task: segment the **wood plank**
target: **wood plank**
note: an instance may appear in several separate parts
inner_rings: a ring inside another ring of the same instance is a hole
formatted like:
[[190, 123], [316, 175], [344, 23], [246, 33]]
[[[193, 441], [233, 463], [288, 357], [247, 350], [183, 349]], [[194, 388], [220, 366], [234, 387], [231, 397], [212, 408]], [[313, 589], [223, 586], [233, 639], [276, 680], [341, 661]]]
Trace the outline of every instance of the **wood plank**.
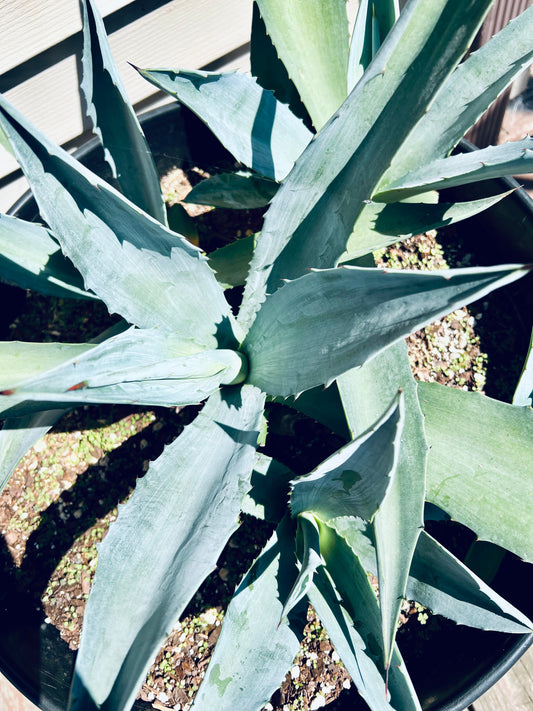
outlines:
[[39, 711], [37, 707], [22, 695], [4, 676], [0, 674], [0, 708], [6, 711]]
[[[44, 3], [40, 0], [25, 0], [22, 8], [20, 0], [3, 0], [1, 9], [2, 23], [0, 32], [2, 51], [0, 58], [0, 75], [32, 57], [63, 41], [67, 37], [81, 30], [81, 19], [78, 3], [68, 0], [56, 0]], [[133, 0], [96, 0], [96, 4], [104, 17], [130, 3]]]
[[533, 707], [533, 648], [530, 648], [496, 685], [475, 702], [473, 706], [474, 711], [532, 711]]
[[[131, 101], [136, 104], [156, 95], [154, 87], [143, 79], [129, 66], [128, 62], [141, 66], [167, 66], [189, 68], [199, 68], [213, 63], [239, 47], [247, 44], [250, 32], [252, 0], [196, 0], [193, 7], [189, 0], [171, 0], [111, 34], [110, 43], [120, 73]], [[4, 92], [8, 99], [30, 120], [55, 142], [63, 144], [82, 134], [87, 127], [83, 117], [78, 91], [79, 81], [79, 64], [75, 52], [18, 82], [13, 79], [13, 70], [9, 76], [13, 87]], [[36, 28], [48, 27], [48, 8], [57, 3], [37, 3], [44, 15], [35, 8], [32, 0], [32, 13], [23, 15], [27, 22], [26, 30], [18, 29], [17, 40], [26, 54], [30, 51]], [[16, 163], [10, 155], [0, 150], [0, 179], [16, 169]], [[2, 42], [4, 34], [4, 12], [19, 0], [7, 0], [6, 4], [0, 3], [0, 22]], [[248, 67], [246, 55], [242, 59], [243, 69]], [[73, 25], [74, 30], [79, 29], [79, 18]], [[77, 6], [77, 2], [69, 0], [69, 5]], [[78, 36], [78, 50], [81, 46], [81, 36]], [[105, 0], [115, 2], [124, 0]]]

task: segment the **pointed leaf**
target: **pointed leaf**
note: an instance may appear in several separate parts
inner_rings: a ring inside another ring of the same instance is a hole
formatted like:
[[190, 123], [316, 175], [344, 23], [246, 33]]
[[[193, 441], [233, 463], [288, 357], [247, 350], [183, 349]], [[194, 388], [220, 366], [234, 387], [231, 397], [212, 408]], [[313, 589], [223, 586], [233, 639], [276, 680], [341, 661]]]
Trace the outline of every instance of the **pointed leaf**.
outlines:
[[[50, 405], [43, 404], [45, 411], [27, 416], [6, 419], [0, 432], [0, 492], [6, 484], [23, 456], [41, 437], [45, 435], [58, 419], [65, 415], [69, 408], [63, 409], [49, 409]], [[63, 344], [34, 344], [29, 347], [36, 350], [32, 351], [33, 358], [29, 358], [31, 367], [27, 364], [22, 367], [18, 365], [15, 371], [25, 377], [46, 364], [51, 365], [57, 356], [57, 363], [61, 362], [60, 352], [66, 357], [74, 352], [62, 349]], [[92, 343], [100, 343], [125, 329], [124, 322], [119, 322], [106, 330], [93, 339]], [[6, 350], [2, 356], [3, 367], [7, 365]], [[20, 344], [15, 343], [12, 348], [16, 349]], [[59, 345], [59, 354], [56, 350]], [[51, 356], [55, 349], [56, 354]]]
[[351, 91], [368, 66], [399, 16], [398, 0], [379, 0], [371, 2], [371, 0], [362, 0], [359, 4], [358, 12], [351, 38], [348, 73], [348, 91]]
[[523, 614], [500, 596], [456, 558], [424, 531], [419, 539], [410, 572], [407, 595], [431, 609], [434, 613], [443, 615], [459, 624], [464, 624], [482, 629], [489, 629], [509, 633], [525, 634], [533, 630], [533, 623]]
[[436, 160], [426, 164], [391, 183], [374, 195], [374, 199], [381, 202], [391, 202], [432, 190], [438, 190], [487, 179], [524, 173], [533, 172], [533, 137], [528, 137], [521, 140]]
[[70, 361], [74, 361], [85, 352], [95, 348], [93, 344], [48, 343], [9, 341], [0, 343], [0, 359], [2, 363], [2, 370], [0, 374], [0, 390], [7, 390], [28, 379], [40, 377], [56, 367]]
[[270, 457], [258, 452], [251, 478], [251, 488], [244, 498], [241, 507], [243, 512], [261, 519], [278, 523], [286, 512], [290, 481], [294, 475], [286, 466]]
[[425, 112], [438, 88], [462, 57], [492, 0], [458, 3], [448, 0], [415, 0], [406, 6], [368, 69], [339, 110], [308, 146], [276, 194], [268, 211], [248, 277], [239, 320], [244, 329], [249, 327], [266, 295], [279, 288], [283, 279], [293, 279], [303, 274], [310, 268], [328, 268], [334, 266], [345, 249], [347, 240], [359, 215], [412, 127]]
[[83, 275], [86, 287], [92, 289], [106, 304], [111, 313], [119, 313], [131, 323], [150, 328], [156, 326], [194, 336], [211, 348], [217, 345], [216, 330], [221, 331], [220, 340], [232, 341], [232, 335], [227, 333], [231, 315], [223, 293], [200, 251], [141, 211], [102, 180], [86, 169], [67, 153], [50, 142], [0, 95], [0, 124], [14, 149], [18, 160], [31, 183], [40, 210], [67, 255]]
[[224, 289], [236, 286], [241, 286], [245, 282], [257, 237], [257, 235], [253, 234], [252, 235], [243, 237], [220, 248], [214, 251], [209, 254], [209, 261], [210, 265], [215, 272], [217, 280]]
[[408, 573], [418, 537], [423, 525], [427, 447], [424, 435], [423, 420], [417, 396], [416, 385], [412, 375], [405, 342], [399, 341], [360, 368], [350, 370], [338, 379], [339, 390], [349, 424], [355, 437], [365, 431], [387, 406], [391, 393], [401, 388], [405, 399], [405, 419], [395, 476], [388, 494], [374, 520], [373, 529], [377, 554], [377, 570], [379, 578], [383, 645], [386, 655], [385, 662], [389, 662], [394, 642], [401, 602], [405, 592]]
[[445, 157], [490, 105], [533, 58], [533, 47], [531, 41], [533, 30], [533, 6], [513, 20], [478, 50], [461, 63], [445, 83], [428, 110], [411, 132], [383, 179], [384, 186], [421, 165], [421, 155], [424, 162]]
[[[456, 622], [481, 629], [520, 634], [527, 633], [532, 623], [517, 609], [500, 596], [453, 555], [423, 530], [418, 539], [409, 573], [405, 595], [407, 600], [415, 600], [432, 611]], [[345, 540], [359, 558], [364, 569], [373, 575], [377, 574], [376, 557], [371, 526], [360, 519], [349, 517], [342, 517], [330, 521], [329, 525]]]
[[155, 329], [132, 329], [96, 345], [42, 344], [12, 342], [0, 343], [0, 355], [5, 369], [0, 382], [0, 413], [7, 410], [11, 403], [27, 399], [43, 403], [127, 403], [168, 406], [185, 405], [201, 402], [222, 385], [238, 380], [243, 358], [238, 353], [228, 350], [203, 351], [194, 341]]
[[141, 75], [160, 89], [173, 96], [198, 115], [237, 160], [265, 177], [277, 180], [284, 178], [291, 169], [294, 162], [310, 140], [311, 134], [301, 121], [294, 116], [287, 107], [276, 100], [271, 92], [264, 89], [253, 79], [242, 74], [232, 73], [219, 74], [205, 71], [192, 71], [165, 69], [138, 69]]
[[[139, 482], [130, 500], [124, 505], [99, 550], [98, 565], [94, 585], [87, 604], [81, 641], [76, 663], [70, 709], [76, 711], [104, 703], [116, 711], [128, 710], [158, 649], [198, 587], [215, 566], [222, 549], [237, 525], [241, 500], [248, 487], [253, 463], [263, 399], [256, 389], [246, 386], [238, 390], [227, 389], [212, 396], [200, 414], [150, 467], [148, 473]], [[136, 543], [132, 547], [132, 533]]]
[[289, 77], [287, 70], [279, 57], [265, 26], [256, 2], [253, 2], [252, 23], [250, 42], [250, 65], [252, 76], [256, 77], [258, 82], [261, 86], [274, 92], [275, 97], [284, 104], [288, 105], [292, 113], [302, 119], [308, 127], [312, 122], [295, 85]]
[[521, 376], [513, 398], [513, 405], [533, 407], [533, 329], [527, 356]]
[[466, 202], [446, 203], [414, 202], [374, 203], [368, 204], [362, 212], [346, 245], [346, 254], [341, 257], [341, 263], [383, 248], [396, 242], [427, 231], [456, 223], [482, 212], [511, 193], [511, 190], [498, 195]]
[[57, 410], [48, 410], [26, 418], [6, 419], [0, 432], [0, 493], [11, 477], [21, 459], [32, 446], [47, 433], [59, 418], [65, 413], [63, 409]]
[[394, 342], [454, 309], [522, 276], [527, 272], [527, 267], [501, 267], [474, 268], [433, 272], [347, 267], [313, 272], [287, 284], [264, 302], [242, 346], [249, 359], [250, 366], [249, 381], [272, 395], [290, 395], [330, 381], [351, 368], [362, 364]]
[[318, 568], [324, 562], [320, 554], [318, 525], [314, 516], [304, 513], [297, 516], [297, 539], [298, 575], [286, 599], [281, 612], [280, 620], [284, 619], [306, 595], [312, 585], [313, 577]]
[[198, 183], [187, 195], [184, 202], [227, 208], [250, 209], [266, 206], [270, 201], [278, 189], [278, 182], [253, 174], [237, 173], [228, 173], [216, 174], [209, 178]]
[[533, 412], [531, 408], [508, 405], [479, 394], [427, 383], [419, 383], [418, 387], [421, 406], [424, 414], [427, 440], [430, 447], [427, 476], [427, 498], [476, 533], [479, 538], [490, 541], [515, 553], [528, 562], [533, 562], [533, 523], [530, 504], [533, 491], [532, 461], [533, 457]]
[[348, 24], [344, 0], [330, 0], [326, 3], [314, 0], [303, 3], [296, 0], [257, 0], [257, 5], [280, 58], [287, 69], [290, 78], [295, 84], [316, 128], [320, 128], [338, 108], [347, 96], [347, 85], [346, 81], [349, 49]]
[[289, 521], [285, 518], [237, 589], [226, 613], [219, 638], [204, 678], [191, 708], [195, 711], [234, 711], [239, 708], [254, 711], [261, 710], [279, 686], [297, 654], [306, 621], [306, 608], [295, 610], [280, 622], [282, 606], [280, 600], [285, 597], [296, 574], [293, 531]]
[[315, 583], [309, 594], [310, 600], [358, 690], [373, 711], [392, 708], [404, 711], [420, 711], [420, 706], [399, 652], [395, 650], [392, 664], [388, 676], [389, 701], [383, 666], [383, 652], [380, 640], [381, 627], [379, 607], [365, 571], [351, 548], [328, 526], [320, 523], [320, 537], [321, 551], [326, 563], [327, 577], [322, 570], [315, 576]]
[[403, 400], [400, 395], [366, 433], [348, 443], [320, 464], [312, 472], [293, 481], [290, 502], [292, 513], [296, 515], [307, 511], [315, 514], [325, 521], [336, 516], [353, 515], [371, 521], [380, 507], [392, 480], [397, 463], [399, 443], [403, 426]]
[[318, 387], [307, 390], [297, 397], [291, 396], [287, 398], [272, 398], [273, 401], [286, 405], [326, 426], [333, 432], [341, 437], [346, 441], [352, 438], [346, 419], [336, 383], [332, 383], [328, 388]]
[[8, 215], [0, 214], [0, 277], [2, 281], [15, 284], [25, 289], [32, 289], [45, 294], [62, 297], [92, 299], [97, 298], [83, 289], [83, 281], [80, 275], [62, 254], [59, 245], [48, 229], [41, 225], [25, 221]]
[[83, 78], [81, 86], [95, 133], [99, 136], [103, 144], [105, 156], [124, 194], [133, 202], [161, 223], [166, 225], [166, 211], [160, 188], [158, 175], [153, 158], [112, 56], [103, 21], [94, 0], [83, 0], [82, 8], [84, 47], [82, 56]]

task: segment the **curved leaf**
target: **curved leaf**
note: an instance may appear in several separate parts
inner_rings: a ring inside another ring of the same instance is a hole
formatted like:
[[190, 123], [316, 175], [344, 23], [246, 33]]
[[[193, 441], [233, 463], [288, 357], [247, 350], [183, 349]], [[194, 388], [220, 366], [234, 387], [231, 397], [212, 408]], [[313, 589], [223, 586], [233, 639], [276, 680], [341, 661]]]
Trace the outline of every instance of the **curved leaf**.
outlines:
[[279, 288], [283, 279], [295, 279], [311, 268], [331, 268], [345, 250], [347, 240], [358, 217], [414, 124], [424, 113], [439, 87], [462, 57], [492, 0], [480, 0], [457, 3], [450, 0], [415, 0], [406, 6], [368, 69], [339, 110], [308, 146], [276, 194], [267, 213], [248, 276], [239, 321], [245, 330], [249, 327], [266, 295]]
[[234, 711], [239, 708], [254, 711], [261, 710], [279, 686], [297, 654], [306, 622], [305, 607], [296, 609], [280, 622], [282, 605], [281, 600], [285, 598], [296, 575], [294, 548], [294, 535], [289, 521], [285, 519], [280, 524], [271, 539], [237, 589], [227, 610], [220, 635], [211, 660], [191, 708], [195, 711]]
[[10, 407], [10, 403], [25, 400], [79, 404], [84, 403], [127, 403], [170, 406], [193, 404], [202, 401], [222, 385], [245, 377], [241, 372], [242, 357], [233, 350], [202, 350], [194, 341], [154, 329], [131, 329], [96, 345], [42, 344], [12, 342], [0, 344], [0, 355], [5, 369], [0, 384], [0, 413]]
[[59, 245], [49, 230], [44, 226], [0, 213], [0, 280], [17, 285], [24, 289], [32, 289], [44, 294], [71, 298], [96, 299], [95, 295], [84, 290], [81, 276], [61, 253]]
[[228, 208], [245, 209], [251, 209], [266, 206], [275, 194], [279, 186], [275, 181], [256, 175], [239, 173], [228, 173], [216, 174], [209, 178], [198, 183], [187, 195], [184, 202]]
[[426, 383], [418, 383], [420, 403], [425, 417], [426, 436], [430, 447], [427, 476], [427, 498], [476, 533], [479, 538], [490, 541], [515, 553], [528, 562], [533, 562], [533, 524], [530, 513], [530, 504], [533, 494], [533, 412], [531, 408], [508, 405], [479, 394]]
[[345, 0], [330, 0], [326, 3], [316, 0], [308, 0], [304, 3], [294, 0], [256, 0], [260, 13], [279, 56], [286, 68], [290, 78], [295, 84], [316, 128], [320, 128], [338, 108], [347, 96], [347, 72], [349, 47], [348, 24]]
[[[50, 405], [45, 405], [45, 411], [23, 417], [12, 418], [6, 419], [0, 432], [0, 492], [9, 480], [20, 460], [24, 455], [69, 409], [50, 409]], [[33, 358], [29, 358], [31, 365], [17, 366], [14, 372], [18, 372], [20, 377], [25, 377], [40, 369], [42, 365], [62, 362], [61, 350], [66, 359], [71, 351], [61, 349], [62, 344], [34, 344]], [[125, 327], [124, 322], [119, 322], [98, 335], [92, 342], [99, 343], [113, 335], [121, 332]], [[7, 361], [5, 350], [2, 359], [4, 367]], [[48, 355], [43, 359], [46, 349], [50, 349]], [[10, 347], [16, 349], [19, 344], [15, 344]], [[59, 352], [53, 353], [59, 345]], [[89, 344], [80, 347], [86, 348]]]
[[533, 47], [531, 41], [533, 30], [533, 7], [529, 7], [457, 67], [445, 83], [433, 102], [409, 135], [383, 178], [382, 185], [386, 185], [419, 166], [423, 155], [424, 162], [446, 156], [468, 130], [512, 81], [533, 60]]
[[399, 16], [399, 9], [398, 0], [362, 0], [359, 4], [358, 11], [351, 39], [348, 72], [348, 91], [351, 91], [368, 66]]
[[261, 519], [278, 523], [286, 512], [290, 481], [294, 475], [287, 467], [278, 461], [268, 456], [258, 452], [251, 478], [251, 487], [243, 500], [241, 507], [243, 512]]
[[264, 89], [253, 79], [243, 74], [233, 73], [218, 74], [213, 72], [164, 69], [137, 69], [143, 77], [190, 108], [210, 129], [237, 160], [261, 175], [274, 180], [282, 180], [291, 169], [294, 162], [311, 139], [311, 134], [301, 121], [294, 116], [287, 107], [276, 100], [271, 92]]
[[139, 482], [130, 500], [121, 509], [99, 550], [95, 581], [87, 604], [79, 652], [77, 657], [69, 710], [76, 711], [101, 706], [118, 711], [129, 709], [152, 661], [164, 640], [198, 587], [213, 568], [228, 538], [236, 530], [241, 501], [248, 487], [253, 464], [263, 400], [259, 390], [246, 386], [241, 389], [228, 389], [213, 395], [199, 415], [150, 467], [147, 474]]
[[245, 282], [257, 237], [256, 233], [251, 235], [243, 237], [233, 242], [227, 244], [209, 254], [209, 261], [210, 265], [214, 270], [218, 281], [224, 289], [236, 286], [241, 286]]
[[5, 420], [0, 431], [0, 493], [11, 477], [21, 459], [26, 453], [40, 438], [46, 434], [55, 423], [64, 413], [63, 409], [48, 410], [29, 417]]
[[289, 77], [288, 73], [283, 63], [280, 59], [268, 33], [264, 22], [261, 16], [256, 2], [253, 2], [251, 35], [250, 40], [250, 65], [252, 76], [256, 77], [260, 85], [274, 92], [275, 97], [284, 104], [288, 105], [293, 114], [301, 118], [308, 126], [312, 123], [296, 87]]
[[533, 407], [533, 329], [532, 331], [531, 339], [523, 370], [513, 398], [513, 405]]
[[503, 144], [435, 160], [405, 175], [401, 178], [387, 185], [385, 189], [381, 189], [374, 195], [374, 199], [381, 202], [392, 202], [424, 192], [462, 185], [487, 179], [524, 173], [533, 172], [533, 137], [527, 137], [522, 140]]
[[510, 633], [524, 634], [533, 631], [533, 623], [517, 609], [500, 596], [427, 533], [423, 532], [419, 539], [411, 567], [407, 593], [409, 597], [420, 602], [436, 613], [441, 614], [458, 623], [482, 629], [487, 629]]
[[156, 326], [193, 336], [209, 347], [232, 343], [234, 338], [230, 328], [231, 312], [220, 287], [199, 250], [136, 207], [109, 185], [85, 168], [67, 153], [49, 141], [0, 95], [0, 126], [6, 134], [22, 168], [31, 182], [40, 211], [67, 255], [82, 274], [87, 288], [92, 289], [106, 304], [111, 313], [119, 313], [130, 323], [149, 328]]
[[396, 648], [388, 675], [383, 668], [383, 651], [381, 643], [381, 618], [377, 600], [366, 573], [354, 552], [336, 532], [328, 526], [320, 524], [320, 549], [326, 563], [325, 571], [319, 569], [309, 594], [310, 600], [361, 695], [373, 711], [400, 709], [404, 711], [420, 711], [420, 706], [399, 652]]
[[346, 254], [342, 255], [340, 262], [344, 262], [383, 248], [393, 243], [430, 230], [453, 224], [482, 212], [511, 193], [511, 190], [501, 194], [472, 201], [451, 203], [411, 202], [377, 203], [373, 202], [366, 205], [355, 225], [346, 245]]
[[[406, 599], [415, 600], [432, 611], [456, 622], [481, 629], [509, 633], [523, 634], [529, 632], [532, 623], [526, 616], [500, 596], [452, 554], [422, 530], [417, 542], [409, 572], [405, 594]], [[359, 558], [364, 569], [373, 575], [377, 574], [376, 557], [371, 526], [360, 519], [344, 517], [331, 520], [329, 524], [346, 542]]]
[[280, 621], [286, 617], [307, 594], [312, 584], [314, 574], [324, 562], [320, 554], [318, 524], [313, 515], [304, 513], [297, 516], [296, 545], [299, 573], [284, 603], [280, 617]]
[[106, 159], [126, 196], [142, 209], [166, 226], [166, 211], [160, 188], [158, 176], [154, 161], [140, 125], [130, 102], [111, 53], [103, 21], [94, 0], [82, 0], [82, 11], [84, 44], [82, 58], [83, 77], [81, 84], [87, 106], [87, 112], [92, 121], [95, 132], [101, 139]]
[[398, 458], [399, 441], [402, 433], [404, 415], [401, 394], [374, 425], [363, 434], [342, 447], [316, 467], [312, 472], [291, 482], [290, 508], [294, 516], [306, 512], [312, 512], [325, 521], [336, 516], [353, 515], [371, 521], [380, 507], [393, 478]]
[[[473, 268], [430, 272], [350, 267], [316, 271], [289, 283], [266, 299], [242, 346], [249, 359], [249, 381], [272, 395], [290, 395], [330, 381], [353, 367], [361, 365], [391, 344], [435, 319], [524, 275], [528, 267], [509, 266], [502, 267]], [[351, 313], [347, 308], [347, 304], [352, 304]]]
[[410, 366], [405, 342], [401, 340], [380, 353], [360, 368], [353, 369], [341, 376], [337, 382], [347, 419], [354, 436], [364, 432], [387, 407], [391, 392], [401, 389], [405, 400], [405, 418], [395, 474], [390, 490], [375, 518], [372, 531], [377, 553], [372, 553], [373, 565], [379, 576], [383, 645], [386, 656], [385, 662], [390, 662], [401, 603], [406, 588], [408, 572], [423, 522], [427, 446], [424, 434], [423, 419], [418, 401], [416, 386]]

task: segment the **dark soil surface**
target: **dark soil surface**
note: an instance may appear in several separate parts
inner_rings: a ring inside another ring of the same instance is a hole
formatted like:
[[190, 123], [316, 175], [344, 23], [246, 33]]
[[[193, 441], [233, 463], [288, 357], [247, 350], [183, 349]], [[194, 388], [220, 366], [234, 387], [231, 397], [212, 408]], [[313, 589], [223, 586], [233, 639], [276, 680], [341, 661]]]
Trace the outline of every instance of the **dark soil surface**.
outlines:
[[[0, 498], [0, 529], [6, 544], [2, 565], [15, 568], [15, 573], [33, 593], [48, 623], [56, 626], [72, 649], [77, 648], [85, 604], [96, 567], [97, 545], [116, 516], [117, 504], [127, 499], [137, 480], [160, 453], [195, 416], [199, 408], [189, 407], [181, 410], [89, 406], [72, 411], [59, 420], [53, 430], [27, 454]], [[140, 698], [159, 709], [186, 710], [202, 678], [217, 639], [225, 608], [238, 582], [269, 537], [272, 525], [244, 516], [241, 525], [224, 550], [216, 569], [201, 587], [155, 661], [140, 692]], [[410, 359], [417, 378], [469, 389], [484, 390], [487, 362], [478, 333], [478, 323], [484, 319], [483, 304], [461, 309], [409, 338]], [[302, 648], [281, 688], [265, 708], [271, 711], [313, 711], [333, 700], [352, 683], [310, 607]], [[9, 325], [8, 338], [22, 340], [56, 340], [80, 342], [93, 338], [113, 322], [102, 306], [25, 294], [20, 312]], [[306, 422], [314, 448], [303, 448], [294, 434], [302, 425], [302, 416], [280, 405], [272, 405], [272, 421], [267, 446], [298, 473], [308, 471], [341, 444], [328, 436], [316, 422]], [[206, 211], [187, 208], [195, 220], [194, 239], [209, 246], [213, 229], [223, 242], [258, 231], [261, 224], [261, 211], [249, 212], [242, 224], [235, 225], [235, 212], [223, 210]], [[444, 252], [432, 232], [388, 249], [380, 258], [385, 265], [430, 268], [446, 267]], [[195, 177], [180, 171], [163, 184], [173, 202], [181, 199]], [[403, 620], [407, 631], [426, 622], [426, 611], [406, 602]]]

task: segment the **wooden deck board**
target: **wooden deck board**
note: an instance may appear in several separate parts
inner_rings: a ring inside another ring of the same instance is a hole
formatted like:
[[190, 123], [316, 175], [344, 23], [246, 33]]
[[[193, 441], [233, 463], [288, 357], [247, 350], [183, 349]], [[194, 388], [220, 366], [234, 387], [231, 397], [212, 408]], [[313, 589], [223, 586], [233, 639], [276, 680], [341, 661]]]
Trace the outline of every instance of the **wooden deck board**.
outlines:
[[523, 656], [496, 685], [482, 696], [473, 706], [473, 711], [533, 711], [533, 646]]

